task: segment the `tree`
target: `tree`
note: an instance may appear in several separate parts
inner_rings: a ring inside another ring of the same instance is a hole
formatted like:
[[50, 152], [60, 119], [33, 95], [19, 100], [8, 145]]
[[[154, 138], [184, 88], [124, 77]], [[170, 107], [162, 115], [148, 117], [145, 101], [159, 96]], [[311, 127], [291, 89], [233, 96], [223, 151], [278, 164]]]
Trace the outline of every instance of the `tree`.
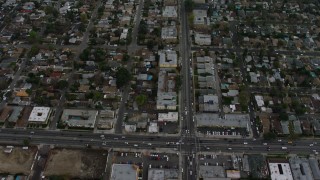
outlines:
[[122, 60], [123, 61], [125, 62], [129, 60], [130, 58], [131, 57], [127, 54], [124, 54]]
[[241, 108], [242, 111], [246, 111], [250, 100], [250, 95], [248, 89], [244, 86], [240, 88], [242, 89], [241, 90], [239, 94], [239, 101]]
[[26, 139], [23, 140], [23, 145], [25, 146], [29, 146], [30, 142], [30, 140]]
[[45, 13], [49, 15], [50, 13], [53, 17], [57, 18], [59, 14], [58, 10], [54, 7], [52, 6], [46, 6], [45, 9]]
[[279, 115], [280, 120], [286, 121], [290, 118], [288, 118], [288, 114], [286, 113], [287, 112], [281, 111]]
[[26, 93], [30, 96], [32, 94], [32, 90], [30, 89], [26, 89]]
[[147, 42], [147, 48], [150, 50], [152, 50], [155, 44], [154, 45], [154, 41], [150, 40]]
[[137, 96], [136, 95], [135, 100], [139, 106], [141, 106], [145, 104], [147, 100], [147, 96], [143, 94], [141, 94]]
[[116, 83], [118, 88], [120, 88], [127, 84], [131, 79], [131, 75], [129, 71], [125, 68], [121, 67], [117, 69], [116, 76]]
[[56, 85], [58, 89], [64, 89], [68, 87], [68, 82], [65, 80], [62, 80], [58, 81], [58, 83]]
[[84, 49], [83, 51], [79, 56], [80, 59], [83, 60], [88, 60], [90, 52], [90, 49], [88, 48]]
[[80, 18], [81, 22], [83, 23], [87, 23], [88, 19], [87, 14], [85, 13], [81, 13]]
[[185, 0], [185, 8], [187, 12], [191, 12], [192, 11], [194, 7], [194, 3], [193, 0]]
[[32, 30], [29, 32], [29, 34], [28, 41], [33, 44], [34, 43], [36, 43], [40, 41], [40, 38], [37, 32]]
[[93, 99], [94, 101], [98, 101], [102, 100], [103, 96], [103, 94], [97, 91], [96, 91], [94, 92], [93, 93]]
[[271, 132], [267, 133], [266, 132], [263, 136], [265, 140], [272, 140], [277, 138], [275, 137], [277, 137], [275, 133]]
[[100, 48], [96, 49], [94, 56], [95, 56], [95, 61], [101, 62], [101, 61], [105, 60], [106, 53], [105, 50], [101, 49], [103, 48]]
[[33, 45], [27, 55], [29, 58], [30, 58], [38, 54], [40, 50], [38, 46], [34, 45]]
[[77, 95], [75, 94], [66, 94], [66, 97], [67, 101], [72, 101], [77, 99]]
[[147, 24], [144, 20], [141, 20], [139, 26], [138, 33], [141, 34], [147, 34], [148, 33], [148, 29]]

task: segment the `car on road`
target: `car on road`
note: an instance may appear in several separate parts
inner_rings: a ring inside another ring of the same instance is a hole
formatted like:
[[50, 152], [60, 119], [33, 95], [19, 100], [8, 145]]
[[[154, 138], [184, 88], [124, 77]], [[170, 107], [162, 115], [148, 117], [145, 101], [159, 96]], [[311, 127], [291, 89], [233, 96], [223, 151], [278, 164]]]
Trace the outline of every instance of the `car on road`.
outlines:
[[136, 144], [134, 144], [134, 147], [138, 147], [138, 145]]
[[246, 145], [249, 143], [245, 142], [242, 144]]

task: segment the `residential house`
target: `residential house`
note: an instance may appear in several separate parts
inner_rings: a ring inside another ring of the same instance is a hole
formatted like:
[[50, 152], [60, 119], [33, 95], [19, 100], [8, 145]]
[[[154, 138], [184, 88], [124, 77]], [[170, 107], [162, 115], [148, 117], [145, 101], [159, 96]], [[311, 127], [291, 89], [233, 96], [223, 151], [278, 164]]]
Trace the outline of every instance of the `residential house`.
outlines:
[[5, 106], [2, 110], [0, 116], [0, 123], [1, 125], [5, 123], [10, 116], [13, 110], [12, 107], [8, 106]]

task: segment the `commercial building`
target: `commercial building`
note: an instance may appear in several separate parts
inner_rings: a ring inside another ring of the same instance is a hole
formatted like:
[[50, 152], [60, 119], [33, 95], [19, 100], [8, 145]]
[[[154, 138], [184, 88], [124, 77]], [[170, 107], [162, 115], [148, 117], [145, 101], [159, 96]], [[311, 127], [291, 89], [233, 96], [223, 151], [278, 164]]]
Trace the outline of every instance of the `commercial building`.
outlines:
[[77, 109], [65, 109], [61, 117], [61, 121], [65, 123], [69, 127], [75, 127], [90, 128], [94, 128], [96, 120], [98, 113], [99, 112], [95, 110]]
[[40, 124], [47, 124], [50, 116], [51, 110], [51, 108], [49, 107], [33, 107], [33, 108], [29, 117], [28, 121], [29, 123]]
[[138, 178], [138, 167], [134, 165], [128, 164], [113, 164], [112, 166], [112, 170], [110, 180], [137, 180]]
[[167, 113], [159, 113], [158, 116], [158, 122], [177, 122], [178, 120], [178, 112], [169, 112]]
[[320, 170], [318, 160], [314, 158], [309, 158], [309, 164], [312, 171], [313, 176], [315, 180], [320, 180]]
[[7, 120], [11, 125], [15, 125], [18, 120], [19, 119], [21, 115], [23, 110], [24, 110], [24, 106], [11, 106], [12, 108], [12, 112], [10, 116]]
[[148, 180], [178, 180], [179, 178], [179, 171], [176, 169], [148, 169]]
[[148, 132], [151, 133], [158, 133], [159, 132], [159, 128], [157, 123], [155, 122], [150, 122], [150, 125], [148, 127]]
[[211, 40], [211, 35], [207, 34], [196, 33], [194, 37], [195, 39], [195, 43], [199, 45], [211, 45], [212, 41]]
[[314, 180], [312, 173], [312, 171], [309, 164], [308, 160], [305, 158], [293, 157], [289, 159], [289, 161], [292, 173], [294, 179], [305, 180]]
[[225, 179], [226, 177], [226, 172], [224, 168], [225, 167], [219, 166], [205, 166], [201, 165], [200, 167], [199, 165], [199, 178], [208, 179], [225, 178], [223, 179], [228, 180], [226, 179]]
[[273, 160], [269, 160], [269, 169], [271, 177], [272, 180], [293, 180], [292, 171], [291, 171], [289, 163], [284, 160], [272, 159]]
[[198, 127], [215, 127], [234, 128], [243, 128], [247, 130], [248, 131], [250, 131], [250, 125], [249, 127], [250, 122], [250, 118], [249, 114], [226, 114], [224, 118], [222, 118], [218, 115], [220, 114], [206, 113], [198, 113], [200, 114], [196, 114], [195, 117], [197, 124]]

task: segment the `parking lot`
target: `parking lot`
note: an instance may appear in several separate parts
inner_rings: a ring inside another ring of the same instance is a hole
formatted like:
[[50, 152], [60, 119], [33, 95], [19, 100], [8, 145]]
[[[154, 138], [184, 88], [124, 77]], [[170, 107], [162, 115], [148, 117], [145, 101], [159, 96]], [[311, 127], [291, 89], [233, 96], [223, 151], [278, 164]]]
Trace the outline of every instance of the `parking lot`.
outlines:
[[221, 155], [213, 153], [209, 154], [200, 154], [198, 155], [199, 161], [199, 165], [212, 166], [222, 166], [226, 169], [230, 169], [233, 168], [231, 156], [229, 155]]
[[155, 168], [174, 169], [178, 169], [179, 167], [179, 156], [176, 154], [159, 153], [155, 152], [120, 152], [118, 151], [113, 153], [112, 163], [125, 164], [134, 164], [138, 166], [140, 166], [138, 167], [144, 171], [140, 171], [139, 177], [143, 177], [143, 179], [147, 179], [148, 175], [148, 169], [151, 168]]
[[204, 135], [205, 136], [229, 136], [233, 137], [242, 136], [247, 136], [248, 134], [246, 130], [242, 128], [229, 129], [221, 128], [215, 127], [217, 128], [200, 127], [198, 129], [198, 133], [200, 133]]

